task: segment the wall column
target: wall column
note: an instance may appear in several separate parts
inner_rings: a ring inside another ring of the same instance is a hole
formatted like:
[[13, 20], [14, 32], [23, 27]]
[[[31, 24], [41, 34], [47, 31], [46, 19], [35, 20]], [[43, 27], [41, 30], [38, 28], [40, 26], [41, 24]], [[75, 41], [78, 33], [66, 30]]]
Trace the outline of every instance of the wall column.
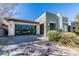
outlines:
[[9, 21], [8, 24], [8, 35], [10, 36], [14, 36], [15, 34], [15, 25], [13, 21]]
[[36, 28], [36, 34], [39, 35], [40, 33], [40, 25], [37, 25]]
[[61, 14], [57, 14], [58, 18], [58, 28], [59, 30], [63, 29], [63, 22], [62, 15]]

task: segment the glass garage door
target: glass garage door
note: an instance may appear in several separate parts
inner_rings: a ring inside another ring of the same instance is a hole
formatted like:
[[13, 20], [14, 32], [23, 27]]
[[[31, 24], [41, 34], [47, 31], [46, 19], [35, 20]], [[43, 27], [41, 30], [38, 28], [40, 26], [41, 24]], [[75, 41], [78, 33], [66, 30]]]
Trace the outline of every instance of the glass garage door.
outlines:
[[15, 35], [32, 35], [36, 34], [36, 26], [28, 25], [24, 25], [16, 24], [15, 27]]

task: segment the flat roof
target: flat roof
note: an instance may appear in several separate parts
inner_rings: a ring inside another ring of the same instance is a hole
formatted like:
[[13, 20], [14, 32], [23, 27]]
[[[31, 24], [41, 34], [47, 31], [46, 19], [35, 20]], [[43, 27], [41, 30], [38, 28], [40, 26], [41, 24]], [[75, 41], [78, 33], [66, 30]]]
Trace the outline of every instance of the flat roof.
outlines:
[[5, 20], [10, 21], [19, 22], [28, 23], [39, 24], [39, 22], [32, 21], [19, 19], [9, 18], [5, 18]]

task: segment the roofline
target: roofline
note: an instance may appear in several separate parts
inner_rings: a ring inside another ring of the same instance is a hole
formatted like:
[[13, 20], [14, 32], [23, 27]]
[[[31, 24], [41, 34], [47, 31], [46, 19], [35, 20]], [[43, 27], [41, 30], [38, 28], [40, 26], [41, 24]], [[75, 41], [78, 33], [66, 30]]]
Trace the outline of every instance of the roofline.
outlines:
[[4, 26], [9, 27], [7, 25], [3, 24], [1, 24], [1, 26]]
[[11, 18], [3, 18], [8, 21], [20, 22], [28, 23], [39, 24], [39, 22], [32, 21], [19, 19]]

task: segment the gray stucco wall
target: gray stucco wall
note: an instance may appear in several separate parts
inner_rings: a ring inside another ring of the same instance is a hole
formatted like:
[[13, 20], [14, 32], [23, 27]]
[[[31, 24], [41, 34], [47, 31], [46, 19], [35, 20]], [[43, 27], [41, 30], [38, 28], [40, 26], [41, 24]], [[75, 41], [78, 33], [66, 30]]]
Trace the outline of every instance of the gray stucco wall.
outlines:
[[50, 29], [50, 24], [51, 22], [56, 24], [55, 30], [56, 29], [57, 31], [58, 26], [57, 28], [58, 24], [58, 16], [56, 14], [52, 14], [47, 12], [46, 15], [46, 19], [44, 25], [45, 23], [44, 28], [44, 35], [46, 36], [47, 33]]

